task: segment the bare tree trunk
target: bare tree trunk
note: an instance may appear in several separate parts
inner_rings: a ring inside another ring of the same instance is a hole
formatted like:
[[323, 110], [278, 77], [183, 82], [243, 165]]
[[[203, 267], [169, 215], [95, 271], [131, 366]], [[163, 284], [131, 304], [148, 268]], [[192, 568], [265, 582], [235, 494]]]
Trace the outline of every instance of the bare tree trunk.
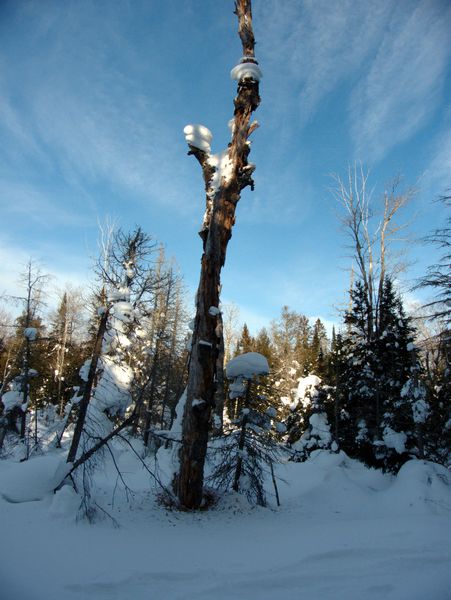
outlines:
[[0, 416], [0, 452], [2, 451], [7, 428], [7, 420], [4, 416]]
[[157, 372], [159, 366], [160, 356], [159, 357], [160, 349], [160, 340], [161, 334], [159, 333], [157, 337], [153, 363], [150, 376], [150, 382], [151, 380], [149, 395], [146, 405], [146, 409], [144, 425], [143, 441], [146, 449], [149, 443], [149, 434], [150, 430], [152, 413], [152, 409], [154, 404], [156, 384]]
[[71, 461], [67, 461], [68, 463], [72, 462], [72, 465], [62, 479], [54, 489], [55, 492], [59, 490], [66, 479], [80, 466], [88, 460], [101, 448], [128, 426], [131, 425], [136, 417], [135, 410], [124, 421], [103, 438], [102, 438], [92, 447], [81, 455], [77, 460]]
[[[235, 211], [242, 190], [247, 186], [253, 187], [252, 175], [253, 167], [247, 160], [250, 149], [248, 138], [257, 125], [250, 123], [251, 114], [260, 104], [258, 80], [251, 75], [239, 79], [234, 115], [232, 140], [228, 150], [228, 157], [231, 167], [231, 177], [222, 179], [217, 188], [213, 186], [214, 167], [209, 162], [209, 155], [202, 150], [190, 145], [190, 151], [201, 164], [207, 189], [207, 210], [203, 228], [200, 234], [203, 241], [203, 251], [200, 280], [196, 302], [196, 310], [187, 388], [187, 398], [183, 420], [182, 443], [180, 453], [180, 470], [175, 482], [175, 489], [181, 506], [192, 510], [201, 506], [203, 494], [203, 475], [210, 423], [211, 410], [214, 406], [218, 355], [221, 342], [217, 329], [217, 315], [212, 315], [210, 308], [219, 306], [220, 274], [225, 261], [227, 247], [235, 220]], [[256, 63], [254, 56], [254, 41], [250, 0], [237, 0], [235, 7], [239, 23], [239, 34], [243, 48], [244, 63]]]
[[[232, 489], [237, 492], [239, 491], [239, 481], [242, 473], [243, 453], [244, 448], [246, 439], [246, 428], [248, 420], [248, 412], [246, 411], [242, 416], [240, 436], [238, 446], [238, 455], [237, 462]], [[247, 381], [247, 386], [244, 404], [244, 408], [247, 409], [249, 408], [250, 399], [250, 395], [251, 381]]]
[[4, 441], [9, 424], [9, 420], [8, 417], [11, 418], [11, 414], [6, 413], [2, 400], [3, 393], [5, 388], [8, 377], [11, 371], [10, 359], [11, 355], [11, 348], [9, 348], [6, 359], [2, 379], [2, 384], [0, 387], [0, 411], [2, 411], [0, 415], [0, 453], [3, 447]]
[[77, 420], [71, 445], [67, 459], [67, 463], [74, 463], [83, 430], [88, 407], [90, 401], [98, 364], [102, 349], [102, 344], [107, 325], [109, 315], [109, 311], [105, 310], [101, 317], [93, 351], [87, 379], [82, 398], [79, 403], [79, 410]]
[[66, 350], [67, 346], [68, 336], [68, 323], [67, 314], [65, 314], [62, 338], [60, 342], [60, 347], [58, 348], [57, 363], [57, 368], [58, 372], [57, 377], [57, 391], [56, 402], [59, 406], [59, 411], [61, 418], [64, 414], [64, 396], [62, 393], [62, 384], [65, 373], [64, 369], [65, 365]]
[[222, 316], [219, 312], [218, 317], [217, 332], [219, 335], [219, 343], [216, 370], [216, 385], [214, 413], [213, 431], [214, 435], [222, 435], [223, 431], [223, 417], [225, 401], [224, 361], [225, 351], [223, 332], [223, 323]]
[[165, 415], [167, 407], [169, 403], [171, 387], [171, 377], [174, 366], [174, 360], [177, 350], [178, 333], [180, 328], [181, 300], [181, 294], [180, 285], [177, 285], [176, 291], [173, 322], [171, 333], [171, 339], [165, 372], [165, 390], [162, 403], [160, 422], [160, 428], [163, 429], [166, 427], [165, 422], [166, 415]]
[[[26, 423], [27, 407], [29, 399], [29, 390], [31, 351], [31, 344], [28, 334], [25, 337], [25, 351], [23, 356], [22, 371], [22, 408], [20, 434], [20, 438], [24, 441], [26, 433]], [[31, 292], [31, 287], [28, 292], [27, 313], [25, 326], [25, 330], [29, 328], [31, 324], [30, 300]]]
[[[154, 296], [150, 328], [149, 343], [150, 347], [154, 349], [154, 357], [151, 369], [153, 375], [156, 368], [156, 361], [158, 358], [158, 351], [160, 323], [160, 308], [163, 280], [164, 252], [161, 246], [156, 267], [155, 278], [157, 289]], [[150, 425], [150, 421], [149, 412], [150, 408], [149, 403], [154, 400], [149, 401], [146, 408], [144, 404], [144, 400], [142, 400], [140, 405], [137, 410], [137, 417], [133, 423], [132, 434], [136, 435], [140, 426], [144, 427], [144, 442], [147, 446], [146, 436], [146, 432]], [[153, 394], [153, 389], [151, 393]]]

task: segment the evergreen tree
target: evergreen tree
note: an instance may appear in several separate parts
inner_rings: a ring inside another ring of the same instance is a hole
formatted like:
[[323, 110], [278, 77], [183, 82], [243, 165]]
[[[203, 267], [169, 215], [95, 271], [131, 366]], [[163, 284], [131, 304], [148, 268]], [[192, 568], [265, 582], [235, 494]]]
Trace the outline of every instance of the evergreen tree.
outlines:
[[327, 374], [327, 365], [328, 343], [326, 328], [319, 318], [314, 322], [312, 338], [310, 347], [311, 351], [311, 368], [310, 370], [321, 378], [324, 378]]
[[401, 300], [394, 290], [392, 280], [386, 276], [383, 286], [378, 314], [378, 328], [376, 342], [376, 349], [378, 357], [378, 392], [380, 400], [381, 413], [379, 417], [380, 425], [378, 430], [379, 438], [376, 442], [377, 446], [376, 455], [382, 462], [384, 468], [397, 469], [408, 457], [408, 451], [414, 447], [414, 427], [411, 404], [407, 396], [401, 393], [412, 372], [412, 368], [418, 369], [418, 359], [414, 356], [413, 345], [413, 329], [409, 320], [405, 315]]
[[254, 351], [255, 345], [255, 340], [250, 334], [248, 327], [246, 323], [244, 323], [241, 333], [236, 346], [235, 356], [249, 352]]
[[[304, 406], [302, 413], [296, 412], [292, 416], [290, 425], [288, 438], [291, 446], [294, 453], [292, 459], [296, 461], [302, 461], [308, 458], [313, 451], [318, 450], [329, 450], [338, 451], [338, 446], [333, 436], [330, 425], [330, 418], [328, 414], [330, 408], [333, 404], [330, 392], [331, 388], [323, 385], [320, 379], [316, 376], [316, 382], [309, 386], [304, 397], [298, 406]], [[296, 416], [301, 416], [303, 421], [303, 426], [296, 422]], [[298, 435], [302, 430], [302, 435]]]
[[254, 341], [253, 347], [253, 351], [257, 352], [261, 354], [266, 357], [270, 365], [273, 365], [274, 359], [274, 349], [270, 338], [268, 332], [266, 328], [262, 328], [258, 333]]
[[359, 280], [351, 291], [352, 304], [350, 309], [345, 315], [345, 322], [347, 330], [343, 345], [343, 356], [344, 360], [342, 377], [339, 383], [338, 394], [340, 402], [339, 422], [338, 426], [340, 447], [344, 449], [349, 455], [361, 458], [370, 464], [374, 464], [374, 459], [372, 442], [375, 437], [380, 438], [378, 432], [380, 420], [381, 402], [378, 379], [379, 367], [375, 344], [368, 334], [368, 306], [366, 300], [366, 293], [363, 285]]
[[48, 402], [56, 406], [60, 415], [64, 415], [66, 405], [76, 386], [81, 385], [78, 373], [80, 366], [88, 357], [87, 345], [83, 343], [84, 332], [83, 301], [80, 293], [70, 288], [62, 294], [60, 302], [55, 312], [51, 317], [49, 332], [44, 351], [49, 365], [49, 372], [47, 376], [42, 382], [43, 394]]
[[420, 389], [420, 369], [418, 356], [413, 344], [414, 329], [405, 314], [400, 297], [395, 292], [390, 278], [386, 277], [383, 284], [377, 314], [372, 316], [373, 330], [368, 329], [368, 305], [365, 300], [365, 290], [361, 282], [356, 282], [351, 292], [352, 306], [345, 316], [347, 330], [343, 345], [343, 363], [338, 360], [335, 348], [333, 352], [338, 368], [336, 372], [336, 396], [338, 420], [336, 428], [341, 447], [352, 456], [359, 458], [374, 466], [381, 466], [385, 469], [397, 470], [411, 454], [417, 455], [423, 453], [418, 447], [418, 428], [414, 419], [413, 397], [406, 385], [408, 381], [415, 379], [416, 390]]
[[287, 430], [283, 424], [275, 420], [278, 406], [265, 379], [269, 372], [269, 366], [265, 357], [257, 352], [234, 357], [226, 366], [227, 375], [231, 382], [229, 386], [229, 401], [235, 403], [239, 400], [240, 409], [233, 420], [228, 424], [224, 436], [215, 440], [213, 459], [216, 463], [210, 479], [219, 489], [232, 489], [245, 494], [249, 500], [262, 506], [266, 506], [265, 480], [269, 480], [268, 475], [272, 478], [277, 499], [278, 495], [272, 464], [277, 461], [279, 452], [277, 438]]
[[283, 306], [279, 320], [271, 322], [271, 338], [273, 350], [273, 364], [274, 384], [278, 389], [284, 403], [288, 406], [293, 402], [299, 379], [310, 371], [311, 365], [311, 352], [310, 348], [311, 328], [307, 317], [291, 310], [287, 306]]

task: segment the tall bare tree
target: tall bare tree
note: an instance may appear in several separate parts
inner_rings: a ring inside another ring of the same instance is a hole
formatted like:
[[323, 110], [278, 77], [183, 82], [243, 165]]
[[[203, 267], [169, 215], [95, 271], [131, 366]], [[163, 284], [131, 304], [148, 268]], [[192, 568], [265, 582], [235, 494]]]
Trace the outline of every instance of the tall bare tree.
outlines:
[[372, 200], [372, 191], [368, 186], [369, 173], [361, 165], [349, 166], [347, 181], [335, 175], [337, 186], [332, 192], [344, 210], [342, 221], [349, 238], [355, 269], [355, 276], [362, 282], [367, 312], [367, 339], [372, 339], [379, 328], [379, 310], [384, 282], [387, 275], [392, 275], [402, 268], [401, 263], [389, 265], [388, 257], [390, 244], [395, 241], [400, 241], [401, 232], [406, 226], [396, 221], [397, 214], [409, 201], [415, 193], [414, 188], [400, 192], [400, 177], [395, 178], [384, 193], [382, 201], [382, 211], [377, 211]]
[[[442, 254], [439, 260], [428, 268], [426, 275], [420, 278], [415, 288], [431, 288], [435, 293], [434, 299], [425, 305], [429, 312], [429, 318], [441, 321], [449, 328], [451, 321], [451, 271], [450, 267], [451, 263], [451, 217], [448, 213], [444, 226], [436, 229], [424, 239], [425, 242], [433, 245], [441, 250]], [[439, 199], [447, 209], [451, 209], [451, 194], [447, 194]]]
[[[37, 329], [35, 328], [37, 315], [42, 303], [42, 296], [44, 286], [49, 277], [41, 272], [40, 268], [31, 259], [27, 264], [25, 270], [21, 275], [21, 282], [25, 292], [25, 296], [15, 297], [13, 298], [23, 304], [23, 334], [24, 342], [22, 354], [21, 385], [22, 400], [21, 411], [20, 437], [24, 440], [26, 433], [26, 421], [27, 409], [29, 401], [30, 379], [33, 373], [31, 368], [32, 344], [36, 341]], [[29, 447], [27, 443], [27, 456], [28, 458]], [[36, 419], [35, 423], [37, 423], [37, 414]]]
[[252, 174], [255, 166], [247, 161], [250, 150], [249, 136], [259, 125], [255, 122], [251, 123], [251, 116], [260, 103], [259, 90], [259, 79], [261, 75], [254, 53], [255, 42], [252, 26], [251, 0], [236, 0], [235, 13], [238, 18], [238, 30], [243, 50], [241, 62], [232, 70], [232, 77], [238, 80], [238, 92], [234, 102], [235, 109], [231, 127], [232, 138], [227, 150], [214, 156], [210, 152], [211, 133], [203, 126], [186, 126], [185, 132], [190, 151], [200, 163], [205, 183], [207, 206], [200, 235], [203, 242], [200, 280], [196, 300], [196, 313], [194, 325], [187, 389], [187, 397], [184, 411], [179, 473], [174, 482], [180, 504], [185, 508], [194, 509], [201, 506], [203, 494], [203, 474], [210, 424], [211, 412], [215, 401], [218, 355], [221, 348], [222, 328], [218, 331], [218, 313], [221, 271], [225, 261], [227, 247], [235, 220], [235, 211], [242, 190], [249, 185], [253, 189]]

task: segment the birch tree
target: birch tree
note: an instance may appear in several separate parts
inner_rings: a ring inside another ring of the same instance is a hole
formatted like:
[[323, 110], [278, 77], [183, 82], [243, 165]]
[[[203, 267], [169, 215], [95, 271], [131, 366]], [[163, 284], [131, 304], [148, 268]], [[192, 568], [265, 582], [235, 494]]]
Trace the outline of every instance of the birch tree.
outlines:
[[199, 508], [202, 503], [204, 468], [211, 414], [214, 405], [217, 374], [217, 360], [222, 340], [222, 328], [218, 328], [218, 311], [221, 282], [220, 277], [225, 261], [227, 247], [235, 220], [236, 207], [243, 189], [254, 186], [252, 175], [255, 167], [248, 160], [250, 149], [249, 136], [259, 125], [251, 120], [251, 116], [260, 103], [259, 90], [260, 69], [255, 58], [251, 6], [250, 0], [236, 0], [235, 13], [238, 19], [238, 32], [242, 44], [243, 56], [239, 64], [231, 72], [232, 78], [238, 81], [238, 92], [234, 102], [234, 116], [231, 122], [231, 142], [223, 152], [211, 154], [212, 133], [203, 125], [187, 125], [184, 130], [190, 153], [196, 158], [202, 169], [206, 192], [206, 208], [200, 233], [203, 245], [200, 280], [196, 298], [196, 308], [185, 406], [184, 410], [179, 472], [174, 481], [174, 486], [181, 506], [190, 509]]

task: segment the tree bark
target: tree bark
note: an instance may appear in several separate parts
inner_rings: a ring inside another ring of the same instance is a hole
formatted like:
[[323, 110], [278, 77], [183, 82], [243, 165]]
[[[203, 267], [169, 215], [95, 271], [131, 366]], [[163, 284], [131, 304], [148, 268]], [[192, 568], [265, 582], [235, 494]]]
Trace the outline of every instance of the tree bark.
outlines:
[[88, 407], [97, 370], [98, 363], [102, 349], [102, 344], [108, 321], [109, 311], [106, 309], [101, 318], [96, 338], [87, 379], [82, 398], [79, 403], [79, 411], [72, 441], [67, 460], [68, 463], [74, 463], [75, 461], [84, 425]]
[[223, 417], [225, 402], [225, 391], [224, 368], [224, 362], [225, 350], [223, 332], [223, 321], [221, 313], [218, 313], [217, 332], [220, 338], [218, 350], [216, 369], [216, 382], [214, 414], [213, 431], [213, 435], [222, 435], [223, 431]]
[[[254, 168], [247, 161], [250, 150], [248, 138], [257, 125], [249, 123], [251, 116], [260, 103], [258, 81], [250, 77], [239, 79], [238, 94], [234, 101], [235, 108], [232, 140], [227, 151], [232, 167], [232, 175], [226, 182], [224, 178], [212, 196], [207, 194], [207, 206], [212, 205], [200, 234], [203, 241], [200, 281], [196, 301], [196, 310], [187, 387], [187, 399], [184, 413], [179, 474], [175, 481], [175, 490], [181, 506], [188, 509], [195, 509], [201, 506], [203, 495], [203, 475], [210, 423], [211, 412], [214, 405], [216, 385], [217, 360], [221, 342], [220, 334], [217, 330], [217, 317], [210, 314], [209, 308], [219, 306], [220, 274], [225, 262], [227, 247], [235, 220], [235, 211], [242, 190], [247, 186], [253, 187], [252, 173]], [[245, 62], [254, 62], [254, 41], [250, 0], [237, 0], [235, 6]], [[214, 171], [208, 163], [208, 154], [190, 145], [190, 151], [201, 164], [208, 193]]]
[[[240, 436], [238, 446], [238, 455], [237, 462], [232, 489], [236, 492], [240, 491], [239, 490], [239, 481], [241, 476], [242, 470], [243, 456], [243, 452], [246, 440], [246, 430], [248, 419], [248, 412], [244, 412], [242, 416]], [[244, 408], [248, 410], [250, 402], [250, 393], [251, 381], [248, 381], [247, 384], [246, 393], [245, 397]]]
[[59, 490], [66, 479], [80, 466], [92, 457], [95, 453], [109, 442], [113, 438], [129, 425], [131, 425], [136, 417], [136, 412], [134, 411], [124, 421], [103, 438], [99, 439], [98, 442], [85, 452], [75, 461], [67, 461], [67, 463], [73, 463], [63, 478], [54, 489], [54, 493]]

